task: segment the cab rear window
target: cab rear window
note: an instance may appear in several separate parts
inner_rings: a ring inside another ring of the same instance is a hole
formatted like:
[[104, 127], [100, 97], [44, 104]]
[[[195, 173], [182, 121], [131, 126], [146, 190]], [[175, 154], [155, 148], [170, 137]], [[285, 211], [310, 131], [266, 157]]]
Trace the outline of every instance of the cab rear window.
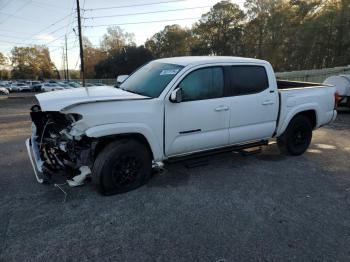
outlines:
[[236, 95], [242, 95], [256, 93], [263, 91], [269, 87], [267, 74], [265, 69], [263, 66], [245, 65], [240, 66], [232, 66], [230, 69], [230, 88], [231, 94]]

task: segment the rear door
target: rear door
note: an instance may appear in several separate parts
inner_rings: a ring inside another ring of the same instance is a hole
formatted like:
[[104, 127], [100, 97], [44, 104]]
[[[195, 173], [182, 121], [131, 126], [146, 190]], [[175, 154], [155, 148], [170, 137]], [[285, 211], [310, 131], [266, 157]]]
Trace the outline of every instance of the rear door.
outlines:
[[224, 77], [224, 68], [220, 66], [208, 66], [193, 70], [185, 76], [180, 81], [177, 88], [181, 88], [182, 97], [183, 101], [179, 103], [173, 103], [166, 99], [165, 102], [165, 155], [171, 156], [205, 150], [224, 146], [228, 145], [228, 138], [230, 97], [224, 97], [225, 90]]
[[273, 84], [269, 82], [266, 69], [264, 65], [239, 64], [241, 65], [231, 65], [229, 72], [231, 96], [230, 103], [231, 112], [230, 110], [229, 139], [230, 144], [234, 144], [269, 138], [272, 136], [275, 131], [279, 104], [277, 91]]

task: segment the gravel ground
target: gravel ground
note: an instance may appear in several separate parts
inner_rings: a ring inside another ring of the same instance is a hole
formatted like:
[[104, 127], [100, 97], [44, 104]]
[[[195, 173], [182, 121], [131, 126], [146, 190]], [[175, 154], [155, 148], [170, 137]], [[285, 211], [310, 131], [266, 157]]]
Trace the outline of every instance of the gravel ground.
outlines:
[[265, 148], [261, 154], [248, 156], [232, 153], [211, 157], [206, 165], [187, 169], [183, 163], [168, 165], [163, 173], [155, 175], [147, 185], [135, 191], [110, 197], [102, 197], [90, 184], [77, 188], [64, 187], [68, 194], [65, 204], [63, 192], [51, 185], [40, 185], [36, 183], [25, 149], [24, 140], [30, 133], [30, 123], [28, 109], [34, 100], [29, 94], [23, 98], [0, 99], [0, 261], [221, 261], [350, 261], [350, 111], [341, 112], [333, 125], [315, 131], [311, 148], [301, 157], [287, 157], [280, 155], [276, 145]]

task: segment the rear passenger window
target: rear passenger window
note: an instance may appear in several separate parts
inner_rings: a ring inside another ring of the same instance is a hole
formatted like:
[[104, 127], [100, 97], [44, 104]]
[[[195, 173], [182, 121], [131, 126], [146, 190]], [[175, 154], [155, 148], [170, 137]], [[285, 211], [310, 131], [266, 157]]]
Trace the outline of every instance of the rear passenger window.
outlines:
[[265, 68], [262, 66], [254, 66], [247, 65], [243, 66], [232, 66], [230, 76], [230, 83], [231, 91], [233, 95], [241, 95], [261, 92], [262, 91], [268, 88], [269, 84], [268, 85], [268, 80]]
[[222, 97], [224, 90], [224, 84], [223, 67], [210, 67], [208, 68], [203, 68], [192, 72], [183, 79], [179, 85], [182, 91], [182, 101], [189, 101], [209, 99]]

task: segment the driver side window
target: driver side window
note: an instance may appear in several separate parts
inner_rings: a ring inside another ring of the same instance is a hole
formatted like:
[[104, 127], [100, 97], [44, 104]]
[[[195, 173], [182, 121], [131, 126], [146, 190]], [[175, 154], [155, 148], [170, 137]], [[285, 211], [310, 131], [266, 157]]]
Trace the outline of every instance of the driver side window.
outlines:
[[207, 67], [194, 71], [189, 74], [183, 79], [179, 85], [181, 89], [182, 95], [182, 101], [191, 101], [209, 99], [218, 98], [223, 96], [224, 90], [224, 76], [222, 67]]

